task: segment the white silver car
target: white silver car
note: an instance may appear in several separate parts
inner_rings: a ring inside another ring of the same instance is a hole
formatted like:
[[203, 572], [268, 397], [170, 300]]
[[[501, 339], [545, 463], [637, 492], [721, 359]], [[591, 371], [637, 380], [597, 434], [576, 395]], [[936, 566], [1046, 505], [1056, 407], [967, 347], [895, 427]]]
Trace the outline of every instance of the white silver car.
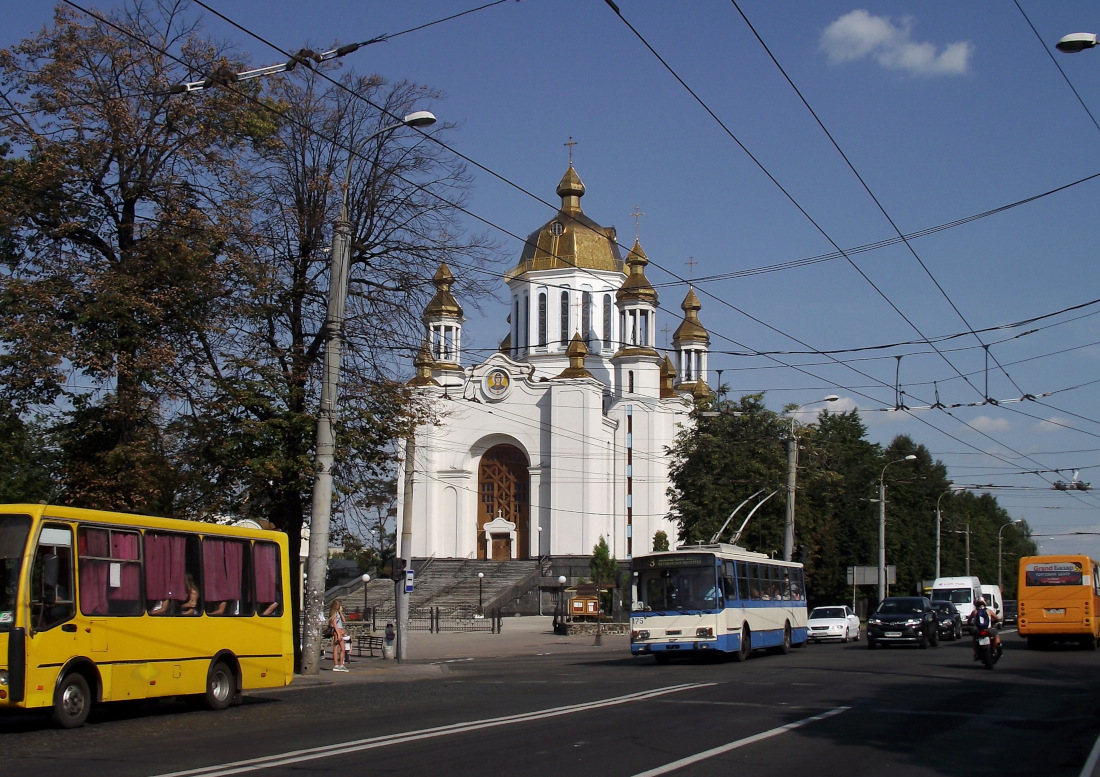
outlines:
[[834, 606], [820, 607], [813, 609], [808, 616], [808, 637], [810, 641], [815, 642], [827, 639], [834, 639], [846, 642], [850, 640], [857, 642], [860, 638], [860, 620], [850, 607], [842, 605]]

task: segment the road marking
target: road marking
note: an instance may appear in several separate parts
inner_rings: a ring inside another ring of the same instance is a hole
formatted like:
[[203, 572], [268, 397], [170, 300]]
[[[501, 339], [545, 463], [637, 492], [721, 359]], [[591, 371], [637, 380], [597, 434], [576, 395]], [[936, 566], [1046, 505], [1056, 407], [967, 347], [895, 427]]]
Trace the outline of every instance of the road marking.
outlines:
[[501, 717], [437, 727], [358, 740], [199, 768], [160, 774], [155, 777], [220, 777], [326, 758], [449, 735], [567, 715], [644, 700], [688, 690], [713, 686], [718, 683], [685, 683], [596, 701]]
[[670, 763], [644, 772], [637, 773], [634, 777], [655, 777], [669, 773], [702, 761], [793, 730], [810, 723], [826, 719], [849, 709], [849, 707], [842, 706], [823, 713], [741, 739]]

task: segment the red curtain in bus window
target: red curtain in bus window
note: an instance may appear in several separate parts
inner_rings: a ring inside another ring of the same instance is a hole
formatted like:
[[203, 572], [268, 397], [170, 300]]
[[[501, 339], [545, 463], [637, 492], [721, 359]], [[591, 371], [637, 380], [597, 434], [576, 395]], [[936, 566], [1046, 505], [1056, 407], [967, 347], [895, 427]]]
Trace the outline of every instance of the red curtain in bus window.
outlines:
[[254, 553], [256, 596], [257, 603], [269, 604], [276, 601], [277, 573], [278, 556], [277, 551], [277, 546], [264, 543], [257, 543], [254, 547]]
[[[86, 615], [98, 615], [107, 614], [109, 610], [107, 595], [107, 588], [109, 569], [109, 562], [103, 559], [110, 555], [110, 540], [108, 531], [100, 529], [81, 528], [78, 537], [78, 551], [80, 598], [81, 612]], [[89, 556], [101, 557], [101, 559], [86, 558]]]
[[147, 532], [145, 536], [146, 571], [146, 598], [151, 601], [170, 599], [185, 601], [187, 597], [185, 581], [185, 538], [180, 535], [170, 535]]
[[243, 566], [243, 544], [238, 542], [204, 538], [203, 545], [203, 562], [204, 586], [203, 597], [207, 602], [241, 600], [241, 582]]
[[119, 586], [108, 590], [108, 598], [114, 600], [136, 601], [140, 599], [140, 569], [139, 540], [137, 532], [125, 532], [113, 531], [111, 535], [111, 555], [113, 559], [135, 563], [121, 563]]

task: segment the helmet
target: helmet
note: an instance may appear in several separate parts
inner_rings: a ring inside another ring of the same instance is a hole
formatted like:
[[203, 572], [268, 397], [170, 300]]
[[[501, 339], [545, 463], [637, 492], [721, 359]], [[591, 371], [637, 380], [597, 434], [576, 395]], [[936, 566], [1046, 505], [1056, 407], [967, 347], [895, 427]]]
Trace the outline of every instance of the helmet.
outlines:
[[982, 598], [978, 598], [976, 604], [978, 607], [982, 607], [983, 609], [986, 605], [986, 601]]

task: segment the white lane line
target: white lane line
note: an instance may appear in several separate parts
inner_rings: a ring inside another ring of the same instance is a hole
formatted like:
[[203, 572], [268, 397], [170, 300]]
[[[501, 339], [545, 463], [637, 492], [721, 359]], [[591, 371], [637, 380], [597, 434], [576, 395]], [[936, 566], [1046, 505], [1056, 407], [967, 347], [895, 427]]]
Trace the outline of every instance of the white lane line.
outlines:
[[849, 707], [842, 706], [823, 713], [741, 739], [713, 749], [701, 752], [650, 770], [638, 773], [633, 777], [653, 777], [666, 774], [696, 763], [769, 738], [791, 731], [809, 723], [826, 719], [849, 709]]
[[250, 772], [277, 766], [282, 766], [455, 734], [567, 715], [653, 698], [682, 691], [712, 686], [717, 683], [689, 683], [659, 688], [596, 701], [477, 721], [449, 725], [340, 743], [257, 758], [162, 774], [155, 777], [219, 777]]
[[1100, 737], [1098, 737], [1080, 773], [1080, 777], [1092, 777], [1096, 768], [1098, 760], [1100, 760]]

